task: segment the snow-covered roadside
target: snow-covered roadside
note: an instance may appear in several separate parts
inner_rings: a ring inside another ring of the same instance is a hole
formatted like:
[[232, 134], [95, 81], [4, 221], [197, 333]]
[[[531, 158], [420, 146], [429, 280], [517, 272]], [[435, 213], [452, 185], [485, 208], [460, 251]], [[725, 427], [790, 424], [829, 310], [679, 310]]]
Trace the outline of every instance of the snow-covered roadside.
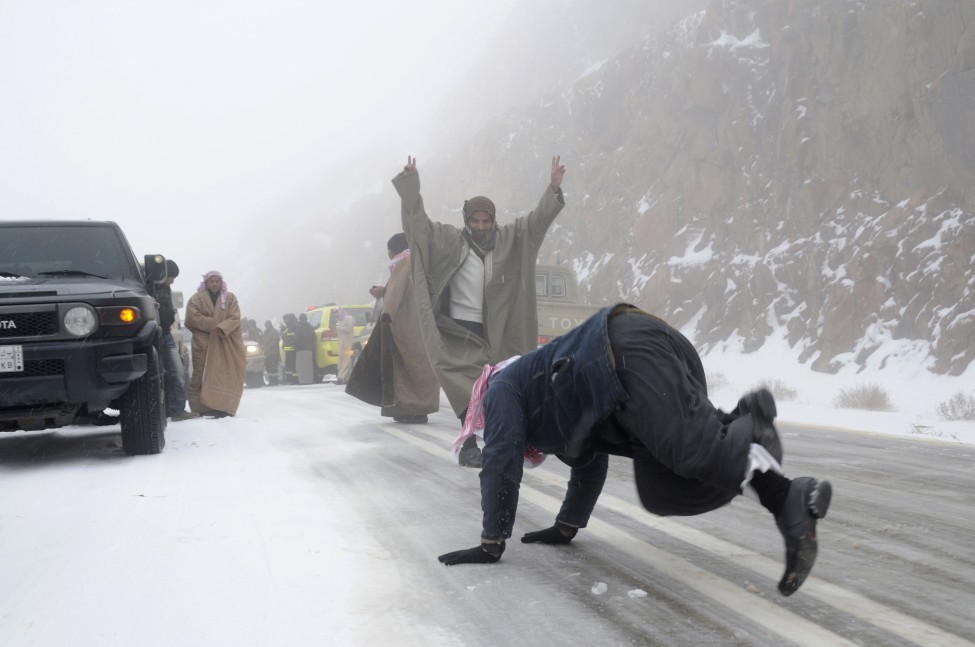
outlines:
[[[937, 406], [958, 392], [975, 398], [975, 365], [959, 377], [932, 374], [910, 356], [898, 358], [894, 350], [877, 355], [889, 357], [883, 370], [872, 366], [860, 371], [848, 365], [835, 374], [817, 373], [796, 360], [797, 352], [780, 339], [772, 339], [756, 352], [745, 354], [733, 350], [717, 349], [704, 355], [702, 359], [711, 383], [711, 399], [718, 407], [732, 408], [741, 394], [762, 383], [779, 383], [796, 394], [791, 398], [777, 394], [780, 421], [823, 427], [830, 427], [894, 435], [911, 435], [975, 444], [975, 421], [947, 421], [939, 418]], [[872, 411], [836, 408], [833, 401], [841, 391], [874, 384], [886, 391], [894, 411]]]
[[[595, 644], [627, 644], [618, 640], [594, 640], [616, 630], [612, 617], [590, 611], [589, 596], [599, 596], [602, 607], [625, 611], [636, 600], [628, 592], [651, 589], [647, 581], [621, 578], [605, 565], [598, 566], [591, 582], [572, 582], [584, 595], [558, 598], [585, 563], [574, 560], [568, 574], [546, 582], [558, 553], [540, 555], [513, 547], [502, 570], [444, 569], [434, 562], [437, 552], [463, 546], [477, 536], [477, 474], [451, 465], [446, 452], [457, 423], [446, 407], [414, 436], [379, 418], [375, 410], [344, 394], [333, 384], [247, 390], [236, 418], [191, 420], [170, 425], [166, 450], [158, 456], [125, 457], [119, 449], [118, 427], [81, 427], [0, 437], [0, 555], [0, 644], [4, 647], [111, 647], [315, 645], [425, 645], [483, 644], [477, 637], [490, 633], [491, 644], [515, 644], [541, 621], [566, 630], [552, 639], [584, 637]], [[501, 595], [512, 596], [540, 613], [486, 626], [478, 615], [453, 612]], [[542, 527], [557, 512], [561, 495], [531, 489], [544, 481], [533, 475], [520, 516], [525, 528]], [[729, 389], [715, 401], [732, 406], [739, 392]], [[639, 603], [657, 605], [638, 614], [658, 611], [664, 599], [650, 596]], [[597, 582], [609, 582], [612, 594], [590, 589]], [[549, 481], [561, 486], [566, 471], [562, 468]], [[627, 498], [634, 498], [628, 482], [618, 481]], [[607, 527], [601, 540], [622, 537]]]
[[[118, 427], [75, 427], [29, 434], [36, 440], [25, 446], [22, 432], [14, 456], [7, 442], [2, 466], [3, 504], [0, 513], [0, 645], [158, 646], [364, 644], [364, 628], [372, 626], [390, 636], [398, 633], [378, 619], [371, 601], [400, 586], [397, 569], [388, 552], [364, 531], [353, 504], [340, 490], [324, 486], [312, 462], [355, 460], [351, 453], [363, 450], [339, 435], [315, 434], [315, 445], [306, 447], [308, 430], [322, 429], [327, 413], [314, 399], [318, 388], [248, 391], [236, 419], [198, 419], [169, 425], [166, 451], [156, 456], [126, 457], [118, 450]], [[376, 420], [373, 409], [363, 406], [342, 411], [342, 424]]]

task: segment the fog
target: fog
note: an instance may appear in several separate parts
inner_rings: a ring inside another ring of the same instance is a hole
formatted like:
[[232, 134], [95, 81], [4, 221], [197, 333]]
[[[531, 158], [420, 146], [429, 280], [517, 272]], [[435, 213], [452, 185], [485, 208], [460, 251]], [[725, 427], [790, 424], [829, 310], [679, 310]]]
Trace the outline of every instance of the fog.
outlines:
[[[380, 190], [410, 153], [426, 152], [432, 120], [444, 96], [459, 82], [507, 17], [515, 0], [449, 3], [421, 0], [406, 3], [379, 1], [343, 4], [311, 0], [138, 3], [120, 0], [77, 3], [37, 0], [0, 1], [0, 125], [0, 219], [104, 219], [118, 221], [138, 254], [162, 252], [182, 267], [174, 288], [192, 291], [205, 271], [220, 269], [250, 317], [280, 316], [256, 284], [284, 287], [316, 278], [291, 272], [290, 242], [318, 241], [323, 252], [335, 253], [330, 215], [364, 189]], [[338, 249], [375, 256], [376, 276], [365, 277], [362, 292], [379, 276], [385, 251], [359, 239]], [[322, 293], [321, 301], [346, 298]]]

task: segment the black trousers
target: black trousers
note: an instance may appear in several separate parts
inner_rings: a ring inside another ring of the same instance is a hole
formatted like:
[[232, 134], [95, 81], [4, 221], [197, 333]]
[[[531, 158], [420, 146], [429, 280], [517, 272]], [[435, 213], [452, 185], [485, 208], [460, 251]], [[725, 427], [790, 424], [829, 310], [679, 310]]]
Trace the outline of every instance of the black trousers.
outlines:
[[[693, 345], [680, 333], [658, 318], [638, 312], [623, 312], [609, 319], [609, 337], [617, 374], [628, 394], [628, 400], [612, 414], [599, 436], [611, 442], [601, 443], [603, 450], [633, 456], [635, 479], [639, 496], [644, 507], [657, 515], [695, 515], [722, 507], [737, 495], [747, 466], [751, 436], [737, 431], [748, 427], [739, 425], [729, 434], [733, 418], [713, 406], [709, 399], [703, 365]], [[619, 451], [611, 451], [615, 442]]]

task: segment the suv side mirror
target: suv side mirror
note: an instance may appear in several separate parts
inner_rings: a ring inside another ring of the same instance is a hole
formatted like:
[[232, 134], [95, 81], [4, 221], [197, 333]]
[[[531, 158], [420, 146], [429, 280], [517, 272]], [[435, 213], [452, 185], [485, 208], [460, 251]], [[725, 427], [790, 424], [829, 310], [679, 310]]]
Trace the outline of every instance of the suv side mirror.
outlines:
[[144, 260], [146, 279], [147, 283], [159, 283], [165, 280], [167, 276], [166, 260], [162, 255], [156, 254], [145, 255]]

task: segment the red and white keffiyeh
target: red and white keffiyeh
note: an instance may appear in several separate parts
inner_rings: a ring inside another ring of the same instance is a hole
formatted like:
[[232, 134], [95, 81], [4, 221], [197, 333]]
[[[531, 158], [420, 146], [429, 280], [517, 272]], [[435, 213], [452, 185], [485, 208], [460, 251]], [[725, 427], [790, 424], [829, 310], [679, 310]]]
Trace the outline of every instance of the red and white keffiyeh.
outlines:
[[387, 262], [387, 267], [391, 272], [395, 266], [401, 261], [405, 259], [409, 258], [411, 253], [409, 249], [406, 249], [393, 257]]
[[221, 282], [220, 297], [221, 307], [226, 307], [227, 296], [228, 292], [228, 287], [226, 282], [219, 271], [213, 270], [203, 275], [203, 280], [199, 285], [197, 291], [202, 292], [207, 291], [206, 282], [209, 278], [216, 276], [221, 278]]
[[[516, 361], [521, 355], [506, 359], [494, 365], [488, 364], [484, 365], [481, 376], [475, 381], [462, 430], [452, 446], [452, 454], [455, 462], [459, 463], [459, 457], [460, 449], [468, 437], [475, 436], [482, 438], [485, 425], [483, 402], [483, 398], [488, 386], [490, 376]], [[545, 455], [534, 447], [526, 446], [524, 454], [526, 467], [535, 467], [544, 461]]]

